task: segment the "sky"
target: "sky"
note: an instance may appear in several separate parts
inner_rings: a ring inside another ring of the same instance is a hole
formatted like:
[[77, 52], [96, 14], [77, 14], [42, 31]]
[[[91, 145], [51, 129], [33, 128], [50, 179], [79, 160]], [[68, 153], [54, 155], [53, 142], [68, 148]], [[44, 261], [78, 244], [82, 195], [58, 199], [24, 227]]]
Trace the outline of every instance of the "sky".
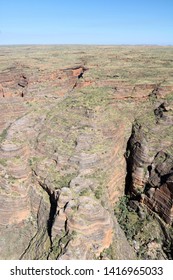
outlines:
[[173, 45], [173, 0], [82, 0], [0, 0], [0, 45], [27, 44], [107, 44], [111, 45], [116, 44], [126, 44], [131, 45], [142, 44]]

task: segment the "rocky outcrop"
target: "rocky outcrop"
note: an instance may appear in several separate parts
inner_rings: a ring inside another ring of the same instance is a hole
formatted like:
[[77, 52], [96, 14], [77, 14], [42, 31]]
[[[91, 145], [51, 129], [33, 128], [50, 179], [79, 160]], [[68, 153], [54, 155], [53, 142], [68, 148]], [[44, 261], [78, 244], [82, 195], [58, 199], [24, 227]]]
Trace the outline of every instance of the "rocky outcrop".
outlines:
[[[113, 221], [110, 216], [108, 211], [101, 207], [100, 203], [91, 197], [81, 196], [76, 206], [72, 199], [69, 203], [68, 203], [64, 212], [66, 216], [67, 226], [69, 228], [73, 235], [77, 234], [70, 243], [66, 251], [60, 259], [92, 259], [95, 255], [97, 258], [104, 249], [109, 247], [111, 243], [113, 232]], [[78, 246], [78, 250], [74, 253], [74, 248]], [[77, 207], [76, 213], [74, 213], [74, 208]]]
[[[172, 211], [173, 213], [173, 184], [172, 180], [173, 170], [173, 158], [171, 152], [172, 143], [169, 140], [169, 130], [171, 130], [173, 121], [172, 112], [172, 104], [170, 101], [169, 105], [164, 103], [160, 105], [154, 110], [156, 127], [150, 127], [148, 133], [151, 138], [145, 139], [148, 137], [144, 131], [144, 127], [136, 122], [133, 124], [131, 137], [128, 142], [126, 155], [127, 159], [127, 166], [126, 189], [130, 194], [142, 202], [159, 215], [166, 223], [172, 224], [173, 220]], [[161, 131], [163, 135], [159, 135]]]
[[127, 193], [129, 190], [131, 194], [137, 195], [139, 191], [139, 193], [143, 192], [145, 185], [146, 181], [146, 177], [147, 175], [145, 171], [150, 162], [149, 161], [149, 152], [148, 145], [143, 132], [141, 126], [136, 120], [132, 127], [132, 133], [130, 138], [127, 144], [127, 150], [125, 156], [127, 160], [127, 172], [126, 183]]
[[9, 98], [7, 97], [19, 96], [23, 97], [26, 93], [27, 91], [28, 79], [26, 75], [22, 73], [22, 69], [16, 65], [17, 66], [12, 67], [1, 73], [0, 82], [0, 97]]
[[89, 69], [81, 65], [80, 66], [72, 67], [64, 69], [63, 68], [64, 73], [65, 71], [69, 77], [70, 76], [77, 77], [78, 79], [83, 78], [83, 76], [84, 72], [88, 70]]
[[167, 222], [167, 223], [172, 224], [173, 220], [173, 158], [163, 152], [159, 152], [152, 163], [151, 167], [150, 174], [146, 190], [146, 195], [144, 198], [144, 203], [151, 209], [157, 213], [158, 213], [161, 218]]

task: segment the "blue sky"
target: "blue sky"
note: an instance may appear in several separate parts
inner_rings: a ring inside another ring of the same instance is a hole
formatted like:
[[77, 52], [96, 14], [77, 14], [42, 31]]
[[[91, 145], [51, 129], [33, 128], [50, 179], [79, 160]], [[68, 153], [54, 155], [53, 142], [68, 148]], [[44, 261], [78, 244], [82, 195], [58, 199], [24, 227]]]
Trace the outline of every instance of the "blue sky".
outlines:
[[104, 0], [51, 0], [0, 0], [0, 45], [13, 44], [148, 44], [173, 45], [173, 0]]

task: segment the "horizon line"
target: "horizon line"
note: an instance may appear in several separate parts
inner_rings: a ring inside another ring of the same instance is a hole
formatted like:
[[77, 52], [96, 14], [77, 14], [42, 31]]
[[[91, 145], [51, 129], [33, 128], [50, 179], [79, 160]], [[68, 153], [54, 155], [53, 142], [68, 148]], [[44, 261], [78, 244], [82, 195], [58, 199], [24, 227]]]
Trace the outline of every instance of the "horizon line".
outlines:
[[105, 44], [85, 43], [87, 44], [81, 43], [44, 43], [46, 44], [40, 43], [25, 43], [7, 44], [1, 44], [0, 42], [0, 47], [15, 46], [149, 46], [172, 47], [173, 45], [173, 44], [141, 44], [143, 43], [137, 44]]

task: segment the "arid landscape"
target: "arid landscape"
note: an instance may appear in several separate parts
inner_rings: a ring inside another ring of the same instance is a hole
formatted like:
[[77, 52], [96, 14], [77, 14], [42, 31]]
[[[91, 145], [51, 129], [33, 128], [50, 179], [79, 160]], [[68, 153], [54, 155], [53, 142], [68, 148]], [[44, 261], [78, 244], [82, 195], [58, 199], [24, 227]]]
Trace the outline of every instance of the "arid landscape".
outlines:
[[173, 259], [173, 57], [173, 47], [145, 46], [126, 46], [58, 45], [42, 46], [23, 45], [19, 46], [0, 46], [0, 218], [0, 259], [80, 260], [143, 259]]

